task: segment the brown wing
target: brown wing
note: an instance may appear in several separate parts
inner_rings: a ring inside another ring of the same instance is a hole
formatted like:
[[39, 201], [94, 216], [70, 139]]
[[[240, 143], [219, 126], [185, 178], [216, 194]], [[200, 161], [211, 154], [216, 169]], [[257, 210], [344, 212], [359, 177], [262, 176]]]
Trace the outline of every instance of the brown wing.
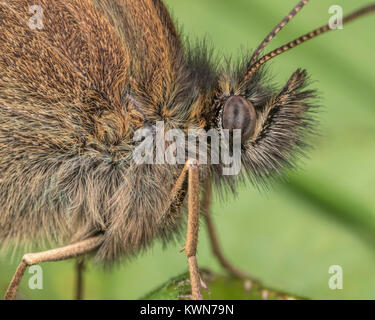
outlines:
[[[71, 234], [74, 223], [69, 226], [66, 217], [90, 221], [97, 226], [103, 226], [103, 219], [95, 202], [90, 204], [88, 200], [90, 187], [85, 182], [85, 156], [97, 162], [99, 157], [111, 158], [115, 154], [107, 150], [108, 140], [121, 139], [126, 125], [126, 115], [123, 111], [122, 95], [127, 83], [127, 72], [130, 60], [129, 53], [103, 14], [89, 1], [42, 0], [37, 2], [43, 10], [43, 29], [30, 29], [29, 20], [34, 14], [28, 11], [35, 1], [19, 0], [0, 1], [0, 197], [0, 239], [35, 237], [40, 231], [51, 236]], [[83, 218], [78, 218], [81, 211], [86, 210], [89, 214]]]
[[21, 0], [0, 2], [1, 14], [1, 64], [6, 75], [7, 81], [22, 87], [23, 94], [34, 93], [40, 98], [74, 101], [82, 96], [82, 91], [91, 90], [96, 91], [113, 103], [119, 103], [121, 93], [126, 83], [126, 72], [130, 58], [128, 53], [122, 45], [113, 29], [95, 6], [88, 1], [80, 1], [76, 0], [64, 1], [59, 0], [55, 1], [42, 0], [37, 2], [43, 10], [42, 19], [44, 28], [31, 30], [28, 24], [30, 16], [29, 9], [34, 3], [33, 1]]
[[[100, 8], [106, 15], [111, 24], [117, 31], [125, 47], [142, 47], [144, 51], [151, 47], [153, 53], [157, 55], [166, 50], [173, 52], [181, 48], [181, 46], [175, 26], [162, 0], [93, 0], [94, 4]], [[147, 61], [151, 61], [150, 56], [146, 56]], [[135, 46], [130, 44], [132, 42], [138, 44]], [[145, 36], [138, 37], [142, 32]]]
[[[87, 135], [99, 130], [95, 124], [95, 118], [104, 110], [122, 110], [122, 94], [127, 83], [127, 72], [130, 59], [129, 54], [104, 16], [90, 1], [80, 1], [76, 0], [64, 1], [60, 0], [54, 1], [43, 0], [38, 2], [42, 10], [42, 29], [30, 29], [29, 20], [32, 16], [28, 10], [35, 2], [26, 0], [13, 0], [0, 2], [1, 35], [0, 44], [0, 102], [4, 120], [12, 115], [20, 115], [11, 117], [11, 127], [21, 128], [17, 130], [12, 130], [12, 135], [19, 135], [24, 131], [24, 140], [31, 139], [35, 141], [25, 142], [24, 147], [29, 147], [37, 143], [35, 136], [42, 135], [46, 145], [52, 145], [64, 150], [79, 147], [76, 140], [84, 139]], [[1, 130], [7, 130], [4, 125]]]
[[[62, 239], [107, 229], [108, 223], [115, 216], [134, 215], [134, 207], [152, 215], [167, 197], [168, 188], [158, 187], [158, 197], [149, 192], [143, 206], [126, 205], [132, 200], [139, 201], [126, 195], [134, 189], [125, 183], [130, 174], [127, 159], [132, 156], [129, 147], [129, 109], [136, 101], [145, 112], [153, 113], [160, 106], [166, 106], [176, 96], [178, 79], [181, 73], [181, 46], [172, 22], [161, 1], [40, 0], [37, 4], [43, 9], [42, 29], [30, 29], [29, 20], [33, 15], [28, 9], [36, 3], [32, 0], [0, 0], [0, 238], [3, 245], [8, 240], [15, 239], [22, 240], [43, 238]], [[146, 223], [151, 223], [148, 215], [144, 215], [143, 224], [138, 230], [154, 230]], [[135, 241], [134, 250], [146, 237], [141, 234]], [[139, 180], [144, 181], [144, 174], [139, 174]]]
[[[34, 2], [30, 0], [11, 0], [0, 2], [0, 35], [0, 102], [5, 119], [8, 113], [18, 113], [29, 119], [33, 118], [38, 128], [37, 132], [43, 132], [44, 140], [48, 140], [47, 136], [62, 149], [72, 148], [73, 138], [87, 140], [93, 144], [110, 142], [115, 143], [127, 136], [129, 100], [126, 93], [132, 92], [132, 102], [139, 101], [139, 106], [144, 112], [153, 114], [156, 108], [165, 107], [174, 97], [181, 67], [177, 61], [176, 56], [181, 56], [181, 45], [172, 21], [162, 1], [140, 0], [105, 0], [101, 1], [95, 0], [58, 0], [54, 1], [42, 0], [38, 2], [43, 11], [42, 15], [43, 29], [31, 29], [28, 24], [33, 14], [28, 12]], [[12, 126], [24, 127], [23, 120], [19, 119]], [[54, 122], [59, 125], [50, 126]], [[41, 127], [44, 120], [46, 125]]]
[[138, 103], [138, 108], [142, 109], [143, 113], [152, 118], [155, 111], [161, 114], [167, 112], [167, 107], [172, 101], [178, 91], [178, 80], [185, 76], [182, 60], [182, 46], [174, 25], [166, 8], [161, 0], [93, 0], [105, 13], [112, 26], [117, 30], [124, 45], [128, 50], [132, 58], [130, 62], [130, 87], [132, 96]]

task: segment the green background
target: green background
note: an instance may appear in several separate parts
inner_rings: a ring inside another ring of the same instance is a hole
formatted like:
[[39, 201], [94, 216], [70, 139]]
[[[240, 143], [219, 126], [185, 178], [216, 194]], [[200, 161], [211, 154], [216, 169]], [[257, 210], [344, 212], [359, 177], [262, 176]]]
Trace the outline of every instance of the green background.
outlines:
[[[307, 159], [300, 162], [300, 169], [288, 175], [288, 182], [276, 184], [273, 190], [260, 192], [250, 185], [240, 191], [237, 198], [231, 196], [226, 203], [216, 199], [212, 210], [223, 248], [233, 263], [257, 276], [267, 286], [314, 299], [375, 298], [375, 78], [375, 15], [371, 15], [309, 42], [273, 60], [271, 69], [278, 84], [282, 86], [297, 67], [306, 68], [314, 81], [313, 87], [318, 88], [321, 95], [322, 110], [320, 114], [319, 136], [312, 141], [315, 147]], [[167, 0], [173, 14], [189, 36], [200, 38], [206, 36], [218, 54], [232, 55], [236, 61], [240, 56], [240, 50], [255, 48], [264, 37], [296, 4], [296, 0], [273, 1], [255, 0]], [[185, 256], [179, 253], [182, 243], [169, 245], [165, 250], [158, 243], [147, 252], [129, 262], [124, 262], [109, 272], [90, 264], [86, 274], [86, 299], [136, 299], [173, 277], [187, 271]], [[268, 48], [272, 49], [328, 22], [328, 8], [334, 4], [343, 6], [345, 14], [370, 2], [366, 0], [317, 0], [311, 2], [277, 37]], [[27, 288], [28, 274], [22, 283], [21, 296], [25, 298], [71, 299], [73, 295], [74, 262], [44, 263], [44, 290], [31, 290]], [[201, 228], [198, 258], [200, 265], [222, 273], [223, 271], [210, 252], [206, 231]], [[4, 292], [20, 257], [20, 252], [11, 260], [11, 256], [0, 256], [0, 292]], [[344, 274], [344, 290], [331, 291], [328, 286], [329, 275], [328, 270], [331, 265], [342, 265]]]

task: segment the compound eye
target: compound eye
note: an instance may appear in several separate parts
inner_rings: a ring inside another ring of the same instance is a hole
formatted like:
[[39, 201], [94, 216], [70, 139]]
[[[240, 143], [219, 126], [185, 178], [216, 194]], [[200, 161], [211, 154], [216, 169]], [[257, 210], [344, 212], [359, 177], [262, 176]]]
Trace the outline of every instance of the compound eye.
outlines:
[[245, 141], [252, 137], [254, 133], [256, 122], [256, 114], [254, 106], [245, 98], [241, 96], [232, 96], [225, 102], [223, 111], [222, 118], [223, 129], [227, 129], [231, 132], [235, 129], [241, 129], [242, 140]]

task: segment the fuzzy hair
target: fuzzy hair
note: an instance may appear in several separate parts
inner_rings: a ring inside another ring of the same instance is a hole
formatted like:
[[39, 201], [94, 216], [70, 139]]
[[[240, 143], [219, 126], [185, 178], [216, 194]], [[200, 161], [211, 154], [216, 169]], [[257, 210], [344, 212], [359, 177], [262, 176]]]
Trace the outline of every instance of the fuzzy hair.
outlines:
[[[186, 218], [185, 201], [187, 182], [171, 203], [169, 195], [182, 169], [182, 165], [137, 165], [131, 160], [135, 145], [131, 140], [136, 130], [157, 121], [164, 121], [166, 129], [208, 129], [217, 127], [217, 118], [227, 97], [234, 94], [244, 95], [255, 105], [257, 116], [256, 136], [242, 145], [243, 176], [249, 175], [254, 183], [267, 179], [293, 164], [294, 158], [304, 147], [304, 134], [310, 127], [313, 91], [305, 90], [306, 75], [304, 71], [297, 70], [282, 90], [277, 91], [266, 84], [267, 77], [263, 71], [257, 72], [244, 87], [239, 85], [244, 70], [240, 68], [218, 70], [205, 46], [190, 46], [182, 41], [166, 8], [160, 0], [72, 0], [38, 1], [44, 12], [43, 30], [31, 30], [25, 22], [31, 16], [26, 14], [33, 1], [27, 0], [0, 1], [0, 68], [0, 241], [4, 248], [25, 244], [44, 242], [62, 245], [100, 233], [104, 234], [104, 241], [96, 254], [100, 260], [112, 262], [122, 256], [131, 256], [148, 247], [155, 239], [170, 240], [180, 231]], [[223, 179], [220, 166], [201, 166], [200, 177], [202, 181], [209, 178], [233, 190], [238, 177]]]

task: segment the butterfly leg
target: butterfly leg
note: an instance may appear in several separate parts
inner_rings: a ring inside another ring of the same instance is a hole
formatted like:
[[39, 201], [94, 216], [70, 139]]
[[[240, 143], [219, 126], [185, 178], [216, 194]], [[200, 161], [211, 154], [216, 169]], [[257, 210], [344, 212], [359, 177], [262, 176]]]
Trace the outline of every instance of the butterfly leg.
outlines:
[[184, 249], [188, 262], [189, 272], [192, 291], [192, 300], [203, 300], [201, 281], [196, 255], [198, 241], [199, 223], [199, 216], [200, 214], [199, 209], [200, 205], [199, 192], [199, 171], [198, 162], [193, 159], [189, 159], [186, 163], [171, 193], [171, 199], [173, 199], [182, 187], [188, 173], [188, 217], [186, 241]]
[[199, 198], [199, 170], [197, 161], [193, 160], [189, 160], [187, 164], [188, 166], [188, 220], [185, 252], [188, 262], [192, 292], [192, 300], [203, 300], [201, 281], [196, 255], [197, 247], [198, 243], [200, 199]]
[[6, 300], [14, 300], [20, 283], [25, 272], [27, 267], [44, 262], [57, 261], [65, 260], [79, 256], [90, 252], [96, 249], [103, 241], [103, 236], [97, 236], [63, 247], [59, 248], [37, 253], [33, 253], [25, 254], [22, 259], [11, 281], [4, 298]]
[[257, 281], [254, 277], [247, 273], [237, 268], [230, 263], [224, 255], [220, 247], [211, 213], [210, 211], [212, 190], [211, 181], [207, 180], [205, 184], [202, 205], [202, 210], [204, 213], [206, 224], [213, 253], [218, 260], [222, 267], [228, 271], [229, 273], [237, 278], [241, 279], [247, 284], [251, 284], [252, 281]]

